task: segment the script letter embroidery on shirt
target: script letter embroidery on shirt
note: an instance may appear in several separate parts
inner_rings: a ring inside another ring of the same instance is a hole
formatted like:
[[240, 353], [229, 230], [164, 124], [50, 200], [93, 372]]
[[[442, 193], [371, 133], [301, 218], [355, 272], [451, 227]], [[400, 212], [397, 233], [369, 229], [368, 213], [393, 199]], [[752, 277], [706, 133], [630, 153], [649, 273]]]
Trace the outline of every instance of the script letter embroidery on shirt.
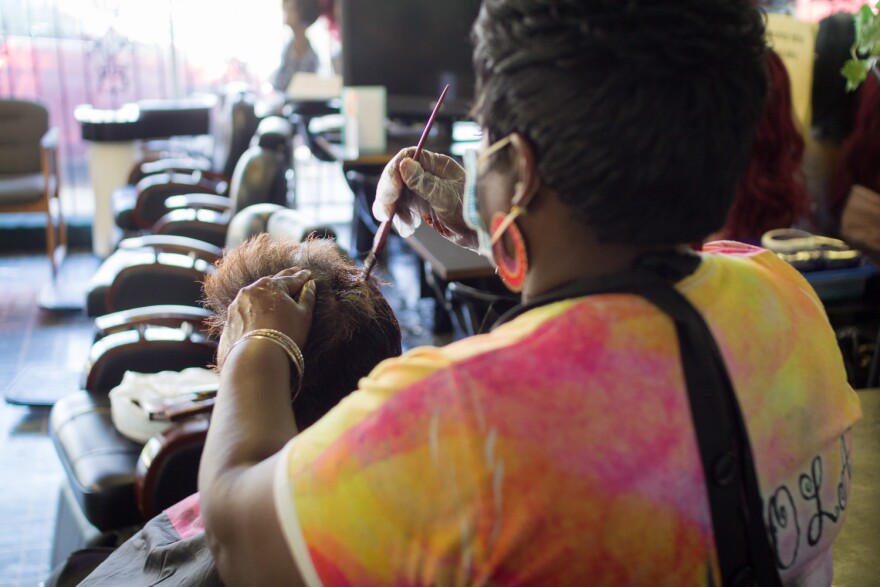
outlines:
[[[823, 462], [821, 456], [815, 456], [808, 472], [799, 475], [799, 489], [800, 505], [814, 511], [808, 522], [806, 537], [808, 546], [814, 546], [820, 542], [823, 532], [823, 524], [827, 521], [837, 523], [847, 506], [849, 482], [852, 474], [849, 451], [841, 435], [841, 471], [836, 490], [837, 498], [835, 505], [831, 510], [823, 509], [821, 494], [823, 482]], [[769, 498], [767, 508], [767, 526], [775, 553], [777, 567], [784, 570], [794, 566], [798, 557], [801, 538], [801, 529], [798, 519], [797, 511], [798, 503], [789, 488], [783, 483]]]

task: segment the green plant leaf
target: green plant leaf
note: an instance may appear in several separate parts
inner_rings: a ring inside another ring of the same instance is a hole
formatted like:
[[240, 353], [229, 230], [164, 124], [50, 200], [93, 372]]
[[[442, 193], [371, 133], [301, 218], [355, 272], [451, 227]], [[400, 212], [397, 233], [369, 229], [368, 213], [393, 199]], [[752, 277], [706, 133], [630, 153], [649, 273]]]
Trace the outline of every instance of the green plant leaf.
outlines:
[[851, 59], [846, 62], [841, 70], [841, 74], [847, 79], [846, 90], [849, 92], [854, 91], [859, 85], [865, 81], [872, 66], [872, 61], [868, 59]]
[[876, 56], [880, 55], [880, 20], [873, 9], [868, 4], [863, 4], [857, 13], [854, 18], [856, 37], [856, 44], [860, 54], [870, 56]]
[[880, 57], [880, 17], [877, 13], [880, 8], [880, 0], [878, 0], [873, 8], [867, 4], [863, 4], [854, 16], [855, 42], [852, 51], [852, 59], [846, 62], [840, 71], [847, 81], [846, 86], [847, 91], [853, 91], [866, 80], [868, 73]]

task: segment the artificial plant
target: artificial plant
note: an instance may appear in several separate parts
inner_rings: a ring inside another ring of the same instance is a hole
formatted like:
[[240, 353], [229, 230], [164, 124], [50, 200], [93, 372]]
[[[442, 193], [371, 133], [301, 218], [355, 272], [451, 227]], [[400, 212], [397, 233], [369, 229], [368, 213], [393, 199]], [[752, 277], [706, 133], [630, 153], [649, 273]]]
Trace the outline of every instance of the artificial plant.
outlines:
[[874, 75], [879, 75], [877, 69], [877, 62], [880, 55], [880, 17], [877, 13], [880, 8], [880, 0], [874, 6], [863, 4], [854, 17], [855, 33], [855, 42], [852, 49], [852, 58], [846, 62], [841, 71], [842, 75], [847, 79], [847, 91], [853, 91], [866, 79], [868, 74], [873, 71]]

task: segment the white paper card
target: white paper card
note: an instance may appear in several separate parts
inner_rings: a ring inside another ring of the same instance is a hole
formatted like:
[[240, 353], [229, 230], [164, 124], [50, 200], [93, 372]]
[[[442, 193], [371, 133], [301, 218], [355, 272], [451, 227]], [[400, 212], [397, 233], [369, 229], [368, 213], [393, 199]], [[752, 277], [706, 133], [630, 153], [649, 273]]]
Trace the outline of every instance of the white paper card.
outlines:
[[343, 137], [344, 147], [347, 152], [366, 153], [385, 153], [387, 144], [387, 137], [385, 127], [387, 100], [387, 94], [385, 86], [360, 86], [356, 87], [344, 87], [342, 93], [342, 113], [344, 117]]

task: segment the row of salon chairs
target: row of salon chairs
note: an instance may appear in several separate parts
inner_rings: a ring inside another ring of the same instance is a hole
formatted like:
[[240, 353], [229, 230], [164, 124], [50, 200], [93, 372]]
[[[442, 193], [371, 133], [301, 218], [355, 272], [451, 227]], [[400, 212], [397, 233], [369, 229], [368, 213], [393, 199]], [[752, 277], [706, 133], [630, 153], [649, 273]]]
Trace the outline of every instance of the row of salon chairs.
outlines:
[[[49, 431], [67, 477], [60, 493], [51, 563], [57, 566], [71, 551], [88, 546], [113, 546], [166, 507], [195, 492], [198, 467], [208, 423], [206, 414], [183, 420], [144, 445], [121, 435], [113, 423], [108, 392], [120, 383], [126, 371], [151, 373], [209, 366], [215, 362], [217, 341], [206, 332], [207, 310], [198, 306], [203, 278], [212, 271], [225, 246], [233, 247], [254, 234], [265, 232], [276, 238], [301, 239], [314, 231], [314, 223], [298, 211], [287, 208], [287, 191], [291, 173], [293, 128], [281, 117], [260, 120], [249, 147], [240, 155], [230, 177], [228, 194], [180, 193], [156, 199], [165, 208], [147, 228], [145, 222], [129, 233], [138, 235], [122, 240], [91, 280], [87, 296], [87, 314], [95, 318], [95, 337], [83, 376], [82, 389], [59, 400], [51, 409]], [[131, 216], [142, 221], [146, 216], [140, 212]], [[148, 174], [133, 185], [141, 187]]]
[[[133, 217], [152, 221], [148, 229], [142, 227], [128, 233], [138, 235], [121, 240], [116, 251], [103, 263], [90, 282], [86, 302], [86, 315], [94, 317], [117, 311], [149, 305], [175, 303], [179, 299], [196, 300], [201, 290], [197, 279], [219, 258], [223, 246], [228, 245], [229, 222], [239, 211], [255, 204], [273, 204], [286, 207], [291, 173], [291, 145], [294, 130], [289, 122], [279, 117], [270, 117], [260, 121], [249, 148], [241, 154], [231, 176], [229, 194], [186, 193], [180, 178], [173, 178], [170, 184], [163, 186], [156, 181], [170, 174], [161, 173], [145, 177], [138, 183], [138, 187], [149, 181], [149, 189], [138, 190]], [[154, 278], [158, 271], [165, 277], [159, 282]], [[127, 185], [116, 192], [129, 190]]]

